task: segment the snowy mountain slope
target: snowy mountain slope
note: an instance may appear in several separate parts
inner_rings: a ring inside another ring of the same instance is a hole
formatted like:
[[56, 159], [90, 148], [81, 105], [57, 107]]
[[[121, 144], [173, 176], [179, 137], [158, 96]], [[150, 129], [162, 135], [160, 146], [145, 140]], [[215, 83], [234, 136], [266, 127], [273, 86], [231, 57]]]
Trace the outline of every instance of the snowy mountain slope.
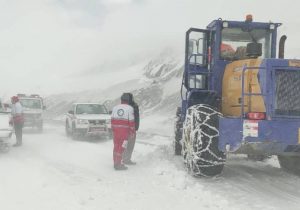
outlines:
[[[79, 92], [67, 93], [49, 96], [45, 100], [47, 106], [47, 110], [45, 114], [46, 118], [61, 118], [62, 115], [67, 112], [70, 106], [74, 102], [98, 102], [106, 104], [109, 110], [120, 101], [120, 97], [123, 92], [132, 92], [136, 101], [140, 107], [141, 113], [147, 113], [158, 112], [168, 114], [174, 113], [179, 103], [181, 79], [183, 69], [182, 61], [169, 50], [165, 50], [155, 58], [151, 59], [147, 63], [143, 61], [133, 66], [130, 66], [119, 71], [120, 73], [107, 71], [103, 74], [96, 74], [94, 71], [92, 76], [94, 81], [98, 77], [105, 78], [105, 85], [100, 83], [98, 88], [96, 88]], [[84, 79], [88, 79], [89, 75], [81, 78]], [[107, 85], [107, 81], [111, 81], [109, 85]]]

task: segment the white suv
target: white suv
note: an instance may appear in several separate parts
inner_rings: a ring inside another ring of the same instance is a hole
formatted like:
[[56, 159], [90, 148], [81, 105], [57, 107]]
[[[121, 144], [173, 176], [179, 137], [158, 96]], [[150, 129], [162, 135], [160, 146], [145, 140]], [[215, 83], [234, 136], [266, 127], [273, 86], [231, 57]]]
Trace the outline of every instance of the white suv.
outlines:
[[68, 112], [66, 116], [65, 126], [66, 134], [75, 138], [86, 136], [102, 136], [111, 137], [111, 117], [105, 106], [101, 104], [95, 103], [74, 103], [71, 108]]

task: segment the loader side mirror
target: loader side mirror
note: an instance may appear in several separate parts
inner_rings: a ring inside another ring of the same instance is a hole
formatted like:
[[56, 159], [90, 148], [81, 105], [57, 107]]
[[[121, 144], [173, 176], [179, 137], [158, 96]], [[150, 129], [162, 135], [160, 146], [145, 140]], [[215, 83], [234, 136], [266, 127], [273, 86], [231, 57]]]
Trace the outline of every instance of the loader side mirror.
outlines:
[[262, 45], [261, 43], [257, 43], [251, 42], [253, 43], [248, 43], [247, 46], [246, 51], [246, 55], [253, 58], [256, 58], [262, 55]]

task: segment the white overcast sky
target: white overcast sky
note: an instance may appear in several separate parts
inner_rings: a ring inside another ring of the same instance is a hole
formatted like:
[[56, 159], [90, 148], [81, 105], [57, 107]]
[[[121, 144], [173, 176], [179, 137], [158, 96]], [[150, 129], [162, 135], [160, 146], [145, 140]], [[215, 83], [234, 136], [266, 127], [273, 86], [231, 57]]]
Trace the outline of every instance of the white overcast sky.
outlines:
[[[253, 14], [255, 21], [265, 21], [282, 22], [281, 33], [287, 34], [286, 55], [293, 58], [300, 58], [300, 18], [298, 18], [300, 2], [292, 0], [279, 1], [273, 0], [212, 0], [208, 1], [204, 0], [25, 0], [0, 0], [0, 66], [1, 72], [0, 95], [5, 96], [17, 93], [37, 93], [49, 95], [55, 93], [75, 91], [86, 89], [83, 74], [94, 69], [101, 71], [101, 66], [105, 63], [107, 67], [111, 63], [115, 63], [127, 65], [137, 59], [144, 59], [159, 52], [168, 46], [182, 52], [185, 31], [190, 27], [205, 28], [209, 22], [220, 17], [229, 20], [243, 20], [246, 14]], [[79, 88], [71, 84], [76, 75], [80, 75], [82, 81]]]

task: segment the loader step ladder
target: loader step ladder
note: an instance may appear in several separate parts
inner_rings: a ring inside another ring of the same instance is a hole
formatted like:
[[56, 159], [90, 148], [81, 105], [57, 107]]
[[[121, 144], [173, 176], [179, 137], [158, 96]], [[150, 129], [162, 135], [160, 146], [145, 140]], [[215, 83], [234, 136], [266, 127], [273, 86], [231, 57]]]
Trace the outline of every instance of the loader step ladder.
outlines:
[[244, 107], [245, 104], [244, 99], [245, 96], [249, 96], [251, 99], [251, 96], [265, 96], [265, 94], [259, 93], [253, 93], [247, 92], [246, 94], [244, 89], [245, 87], [245, 74], [246, 70], [252, 71], [254, 70], [267, 69], [264, 67], [247, 67], [247, 65], [244, 65], [242, 71], [242, 86], [241, 103], [241, 117], [242, 119], [245, 118], [245, 114]]

